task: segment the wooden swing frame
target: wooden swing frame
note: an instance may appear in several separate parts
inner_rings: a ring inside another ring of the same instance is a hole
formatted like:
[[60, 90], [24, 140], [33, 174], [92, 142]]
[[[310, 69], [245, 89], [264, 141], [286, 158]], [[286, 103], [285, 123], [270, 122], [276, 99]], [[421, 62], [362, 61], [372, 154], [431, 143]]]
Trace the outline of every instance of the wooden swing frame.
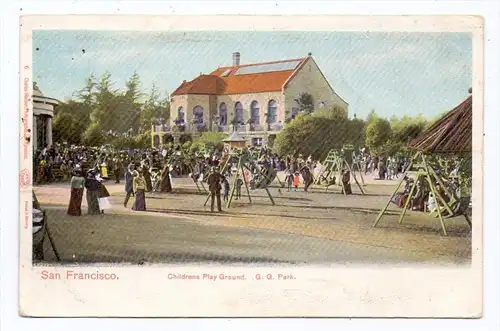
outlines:
[[[316, 185], [321, 185], [321, 178], [325, 173], [329, 173], [329, 179], [332, 172], [336, 175], [336, 177], [339, 181], [338, 186], [342, 187], [342, 191], [344, 195], [347, 195], [346, 190], [341, 178], [342, 176], [342, 170], [345, 166], [352, 176], [352, 177], [363, 195], [366, 194], [362, 187], [358, 181], [355, 172], [351, 166], [344, 157], [340, 156], [338, 151], [330, 150], [325, 160], [326, 166], [321, 172], [316, 179], [314, 183]], [[328, 189], [331, 185], [326, 184], [325, 192], [328, 192]], [[364, 180], [360, 171], [360, 175], [364, 185]]]
[[[444, 235], [447, 236], [447, 232], [444, 218], [449, 218], [457, 215], [453, 210], [454, 205], [460, 202], [454, 191], [449, 191], [442, 179], [436, 172], [427, 162], [425, 155], [419, 150], [411, 159], [402, 177], [393, 193], [384, 207], [380, 212], [375, 221], [372, 227], [376, 227], [391, 203], [406, 177], [413, 164], [418, 168], [416, 181], [414, 180], [407, 199], [404, 205], [398, 220], [398, 224], [402, 224], [403, 219], [405, 215], [416, 187], [418, 180], [423, 177], [429, 185], [431, 192], [435, 198], [436, 204], [435, 212], [434, 210], [431, 215], [439, 218], [440, 224]], [[450, 200], [447, 202], [437, 191], [434, 182], [439, 183]], [[465, 212], [463, 214], [469, 227], [471, 227], [471, 221]], [[447, 216], [443, 217], [444, 212], [448, 212]]]
[[[236, 182], [239, 176], [242, 176], [243, 181], [247, 192], [247, 196], [251, 205], [252, 203], [251, 195], [249, 190], [248, 183], [244, 171], [247, 170], [252, 173], [252, 171], [245, 160], [245, 156], [240, 154], [236, 157], [238, 158], [236, 172], [233, 176], [233, 183], [231, 191], [230, 196], [227, 203], [226, 208], [229, 209], [232, 203], [233, 199], [236, 189]], [[276, 205], [274, 200], [267, 186], [264, 189], [266, 192], [272, 204], [272, 205]], [[229, 156], [222, 168], [220, 173], [224, 173], [231, 159], [231, 156]], [[206, 206], [211, 196], [211, 192], [209, 192], [206, 200], [203, 206]], [[272, 182], [271, 178], [261, 172], [261, 175], [271, 182]]]

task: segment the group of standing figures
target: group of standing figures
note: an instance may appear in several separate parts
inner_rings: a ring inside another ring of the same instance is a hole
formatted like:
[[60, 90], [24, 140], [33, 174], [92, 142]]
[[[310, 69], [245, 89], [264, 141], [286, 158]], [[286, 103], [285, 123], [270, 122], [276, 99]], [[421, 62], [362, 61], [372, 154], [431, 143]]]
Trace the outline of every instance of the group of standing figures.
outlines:
[[[150, 172], [148, 167], [144, 165], [135, 170], [135, 164], [130, 164], [125, 174], [125, 190], [126, 194], [124, 202], [124, 207], [126, 207], [131, 196], [135, 196], [135, 201], [132, 207], [132, 210], [137, 211], [146, 211], [146, 204], [145, 193], [153, 191], [153, 186]], [[172, 187], [170, 177], [169, 166], [165, 165], [162, 170], [161, 175], [160, 192], [165, 192], [167, 193], [172, 191]]]
[[[83, 170], [77, 166], [73, 172], [70, 185], [71, 189], [70, 198], [67, 214], [73, 216], [82, 216], [82, 202], [85, 189], [89, 215], [95, 215], [104, 213], [104, 210], [109, 209], [111, 206], [107, 198], [111, 196], [103, 182], [107, 177], [101, 177], [101, 174], [94, 168], [87, 171], [85, 175]], [[135, 200], [131, 210], [138, 211], [146, 211], [146, 200], [145, 193], [152, 191], [152, 183], [149, 168], [145, 165], [137, 167], [130, 163], [125, 174], [125, 194], [124, 207], [126, 207], [131, 196], [135, 196]], [[161, 177], [160, 192], [171, 192], [172, 190], [168, 165], [165, 165], [161, 173]]]
[[72, 216], [82, 216], [82, 209], [81, 207], [85, 188], [86, 190], [86, 197], [88, 208], [88, 214], [93, 215], [104, 213], [104, 209], [108, 209], [109, 203], [107, 199], [110, 195], [97, 172], [95, 169], [90, 169], [84, 177], [83, 171], [79, 168], [75, 169], [71, 180], [70, 187], [71, 187], [70, 200], [67, 213]]

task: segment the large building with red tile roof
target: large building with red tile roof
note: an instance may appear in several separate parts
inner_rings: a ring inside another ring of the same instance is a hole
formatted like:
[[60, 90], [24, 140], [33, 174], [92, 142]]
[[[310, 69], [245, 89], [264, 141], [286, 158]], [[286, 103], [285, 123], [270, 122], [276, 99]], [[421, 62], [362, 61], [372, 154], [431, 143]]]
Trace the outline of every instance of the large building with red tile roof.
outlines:
[[[283, 128], [287, 116], [292, 117], [299, 111], [298, 99], [302, 93], [311, 94], [315, 108], [325, 107], [329, 109], [338, 108], [344, 110], [347, 116], [348, 105], [333, 89], [310, 54], [306, 57], [279, 61], [240, 65], [240, 53], [233, 53], [233, 66], [220, 67], [209, 74], [202, 74], [190, 81], [185, 81], [171, 94], [170, 126], [182, 126], [186, 132], [213, 131], [231, 132], [235, 128], [251, 145], [260, 145], [275, 137], [277, 133]], [[158, 145], [161, 140], [157, 138], [157, 144], [152, 145]]]

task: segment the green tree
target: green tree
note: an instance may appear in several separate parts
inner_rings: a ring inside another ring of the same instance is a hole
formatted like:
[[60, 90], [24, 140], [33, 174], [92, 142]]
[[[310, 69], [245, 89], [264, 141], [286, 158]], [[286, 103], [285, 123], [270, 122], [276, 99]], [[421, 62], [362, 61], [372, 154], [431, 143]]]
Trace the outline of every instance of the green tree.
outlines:
[[312, 114], [315, 116], [321, 117], [329, 119], [346, 120], [347, 120], [347, 115], [345, 111], [338, 107], [334, 107], [334, 108], [327, 109], [327, 108], [318, 109]]
[[227, 134], [220, 132], [204, 132], [201, 136], [193, 141], [193, 144], [196, 143], [203, 149], [212, 151], [213, 150], [218, 150], [220, 151], [224, 149], [223, 141], [227, 136]]
[[125, 97], [129, 99], [130, 102], [134, 103], [138, 101], [143, 95], [143, 94], [140, 89], [140, 77], [137, 72], [134, 72], [132, 76], [127, 80], [126, 85], [125, 83], [126, 87]]
[[53, 132], [55, 141], [66, 141], [73, 144], [80, 144], [82, 140], [82, 136], [88, 126], [90, 121], [89, 114], [90, 112], [87, 106], [80, 102], [72, 101], [59, 104], [54, 115]]
[[102, 145], [104, 141], [104, 137], [99, 122], [93, 122], [87, 129], [84, 133], [83, 136], [83, 143], [88, 146], [98, 146]]
[[391, 142], [392, 135], [392, 131], [390, 123], [388, 120], [381, 118], [376, 118], [367, 124], [365, 141], [366, 145], [370, 150], [373, 153], [377, 155], [387, 153], [386, 149]]
[[112, 88], [114, 84], [111, 79], [111, 73], [107, 71], [101, 76], [99, 83], [96, 84], [95, 101], [90, 117], [92, 123], [100, 122], [100, 125], [104, 131], [110, 131], [113, 127], [113, 123], [117, 121], [116, 96], [117, 91]]
[[117, 118], [121, 124], [115, 128], [119, 132], [124, 132], [130, 129], [137, 133], [141, 125], [140, 121], [141, 117], [141, 111], [142, 105], [140, 101], [143, 95], [140, 89], [140, 78], [136, 71], [127, 81], [125, 93], [118, 98], [120, 99], [119, 106], [119, 112]]
[[307, 114], [311, 114], [314, 110], [314, 101], [312, 95], [308, 93], [301, 93], [296, 101], [297, 101], [299, 107], [299, 111], [304, 113]]
[[347, 119], [330, 119], [318, 116], [305, 115], [303, 114], [298, 116], [282, 131], [277, 136], [273, 145], [273, 151], [279, 155], [292, 155], [297, 156], [301, 154], [306, 156], [311, 155], [314, 160], [323, 160], [331, 149], [340, 149], [344, 144], [349, 142]]
[[363, 120], [355, 118], [355, 119], [348, 120], [347, 127], [347, 135], [346, 139], [348, 143], [353, 145], [356, 148], [360, 148], [365, 146], [365, 130], [366, 124]]
[[153, 84], [149, 97], [144, 104], [141, 111], [140, 116], [140, 124], [141, 128], [146, 129], [150, 128], [150, 126], [153, 120], [158, 118], [158, 109], [160, 106], [160, 95], [155, 85]]
[[421, 114], [420, 114], [415, 117], [405, 116], [400, 118], [393, 116], [390, 121], [393, 134], [392, 141], [395, 149], [404, 150], [407, 146], [409, 142], [417, 137], [428, 127], [430, 123], [428, 119]]
[[134, 143], [135, 148], [146, 148], [150, 147], [151, 141], [151, 136], [149, 132], [142, 132], [144, 133], [137, 134], [137, 135], [133, 137]]
[[369, 124], [374, 120], [378, 118], [379, 118], [379, 116], [376, 112], [375, 109], [372, 109], [370, 113], [368, 115], [366, 119], [366, 123], [367, 125]]
[[166, 120], [167, 122], [170, 118], [170, 99], [168, 93], [166, 93], [166, 96], [159, 102], [159, 106], [160, 107], [156, 108], [156, 112], [155, 116], [158, 118], [162, 118]]
[[85, 84], [85, 86], [81, 89], [75, 92], [74, 95], [85, 105], [90, 108], [91, 108], [94, 103], [95, 99], [95, 89], [97, 85], [96, 80], [96, 79], [93, 73], [86, 79]]
[[[163, 119], [166, 123], [170, 118], [170, 103], [168, 95], [162, 99], [159, 90], [154, 83], [150, 91], [148, 99], [145, 102], [140, 111], [139, 122], [139, 126], [141, 129], [141, 131], [149, 131], [152, 121], [158, 119]], [[137, 105], [137, 102], [134, 104]]]

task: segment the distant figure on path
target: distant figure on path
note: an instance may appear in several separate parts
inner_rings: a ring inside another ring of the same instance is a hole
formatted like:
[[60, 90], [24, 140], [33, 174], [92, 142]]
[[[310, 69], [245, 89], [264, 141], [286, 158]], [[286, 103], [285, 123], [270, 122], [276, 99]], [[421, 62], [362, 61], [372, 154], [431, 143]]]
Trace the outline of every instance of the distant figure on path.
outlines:
[[121, 161], [117, 158], [116, 157], [113, 163], [113, 174], [115, 179], [115, 183], [119, 184], [120, 182], [121, 169], [123, 168], [123, 163], [122, 165]]
[[286, 171], [285, 169], [285, 179], [284, 179], [287, 185], [287, 191], [289, 192], [291, 189], [293, 182], [293, 178], [292, 174], [288, 168]]
[[222, 184], [223, 188], [223, 198], [224, 202], [227, 202], [229, 197], [230, 184], [229, 183], [228, 179], [224, 177]]
[[211, 212], [214, 212], [214, 209], [215, 199], [217, 199], [217, 203], [218, 211], [222, 213], [221, 202], [221, 198], [220, 194], [221, 188], [221, 181], [223, 178], [222, 176], [219, 172], [217, 168], [213, 167], [212, 166], [211, 171], [211, 172], [207, 178], [207, 183], [209, 186], [210, 193], [211, 197]]
[[125, 175], [125, 188], [126, 196], [124, 202], [124, 207], [127, 207], [128, 202], [130, 198], [130, 196], [134, 196], [133, 185], [133, 177], [134, 165], [130, 164]]
[[142, 166], [142, 171], [140, 171], [140, 175], [141, 174], [145, 181], [145, 191], [147, 192], [151, 192], [152, 190], [152, 186], [151, 175], [149, 169], [150, 168], [146, 165]]
[[313, 183], [314, 179], [309, 167], [308, 166], [304, 166], [301, 170], [302, 176], [304, 183], [304, 191], [308, 193], [308, 189], [312, 183]]
[[342, 193], [346, 192], [344, 193], [347, 195], [353, 194], [352, 193], [352, 191], [350, 181], [350, 172], [349, 170], [345, 170], [343, 171], [342, 180]]
[[137, 211], [146, 211], [145, 191], [146, 189], [146, 182], [143, 176], [143, 173], [144, 169], [140, 169], [139, 171], [134, 171], [133, 174], [134, 179], [133, 180], [133, 190], [135, 193], [135, 201], [132, 207], [132, 210]]
[[243, 184], [243, 180], [239, 174], [237, 175], [236, 184], [236, 200], [241, 199], [241, 189], [244, 183]]
[[93, 215], [99, 214], [101, 213], [99, 205], [99, 199], [101, 184], [96, 178], [96, 172], [94, 169], [90, 169], [87, 173], [87, 176], [85, 180], [85, 185], [87, 192], [86, 196], [88, 207], [88, 214]]
[[300, 183], [300, 175], [298, 171], [294, 173], [293, 183], [295, 191], [297, 191]]
[[169, 165], [167, 164], [166, 163], [162, 170], [161, 175], [161, 192], [172, 192], [172, 187], [170, 177]]

